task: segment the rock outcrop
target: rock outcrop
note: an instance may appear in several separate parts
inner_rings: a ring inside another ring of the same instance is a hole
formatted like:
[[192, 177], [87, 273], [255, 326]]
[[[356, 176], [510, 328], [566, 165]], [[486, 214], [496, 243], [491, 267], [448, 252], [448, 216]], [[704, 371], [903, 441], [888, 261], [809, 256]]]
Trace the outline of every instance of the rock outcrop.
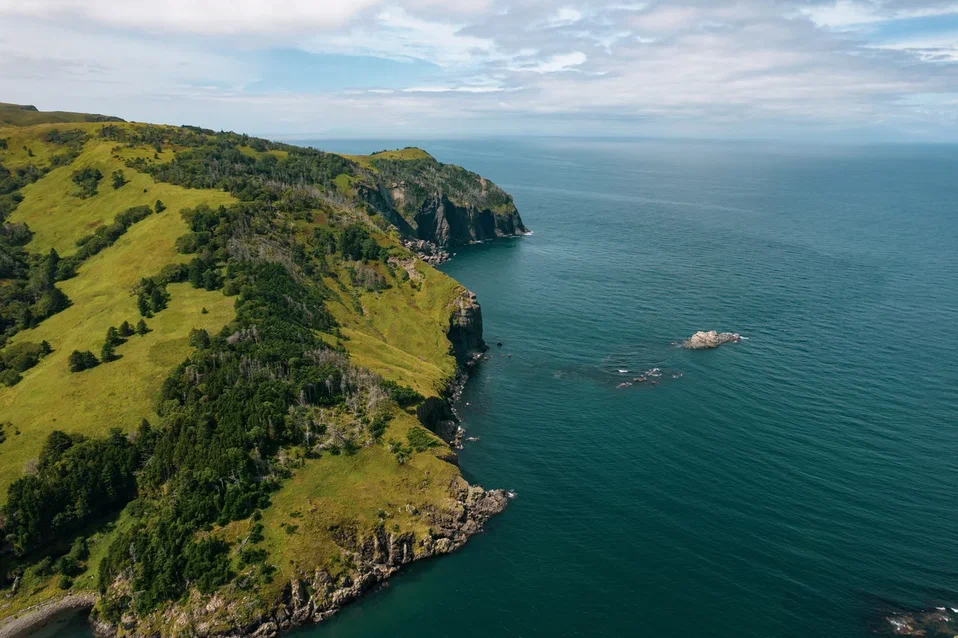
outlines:
[[452, 345], [455, 356], [460, 369], [466, 369], [474, 365], [476, 353], [484, 352], [487, 348], [482, 336], [482, 319], [481, 308], [474, 293], [464, 290], [455, 301], [450, 316], [447, 337]]
[[[448, 507], [420, 512], [430, 525], [430, 533], [417, 538], [412, 532], [399, 533], [389, 532], [383, 526], [367, 531], [352, 527], [339, 527], [330, 531], [342, 552], [342, 562], [352, 566], [348, 571], [335, 577], [321, 568], [311, 573], [300, 573], [287, 584], [282, 599], [271, 609], [234, 626], [224, 627], [223, 619], [245, 617], [244, 608], [249, 603], [241, 598], [217, 594], [209, 598], [195, 594], [182, 606], [175, 606], [163, 613], [160, 622], [165, 635], [187, 635], [201, 638], [273, 638], [281, 632], [296, 626], [323, 621], [345, 606], [413, 561], [452, 552], [464, 545], [470, 536], [480, 531], [487, 520], [504, 509], [509, 499], [503, 490], [487, 491], [477, 486], [471, 486], [460, 476], [450, 486], [451, 501]], [[122, 622], [124, 631], [133, 635], [150, 635], [150, 629], [139, 630], [135, 616], [127, 613]], [[95, 633], [102, 637], [116, 635], [116, 627], [100, 620], [93, 623]]]
[[514, 206], [503, 212], [495, 212], [487, 208], [481, 208], [474, 206], [463, 206], [452, 202], [446, 195], [442, 195], [426, 200], [415, 214], [414, 218], [416, 238], [434, 243], [440, 247], [454, 247], [528, 232]]
[[698, 331], [682, 344], [684, 347], [690, 349], [711, 349], [727, 343], [738, 342], [743, 338], [737, 333], [730, 333], [726, 332], [722, 333], [714, 331]]

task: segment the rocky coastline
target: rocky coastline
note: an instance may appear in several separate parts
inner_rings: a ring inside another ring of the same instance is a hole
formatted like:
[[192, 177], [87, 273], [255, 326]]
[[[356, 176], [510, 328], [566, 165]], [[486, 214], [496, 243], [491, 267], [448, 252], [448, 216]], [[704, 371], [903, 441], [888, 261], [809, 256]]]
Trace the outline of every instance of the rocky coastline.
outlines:
[[[312, 573], [301, 573], [288, 583], [279, 602], [251, 620], [233, 621], [224, 626], [223, 618], [239, 619], [244, 616], [245, 600], [218, 593], [208, 598], [194, 592], [185, 604], [172, 607], [162, 614], [160, 621], [165, 635], [187, 635], [206, 638], [272, 638], [293, 627], [323, 621], [379, 584], [413, 561], [449, 553], [463, 546], [471, 536], [481, 531], [488, 520], [505, 509], [510, 496], [503, 489], [486, 490], [458, 476], [449, 488], [452, 499], [448, 507], [419, 512], [429, 523], [430, 535], [418, 538], [411, 532], [389, 532], [382, 525], [374, 530], [338, 529], [334, 537], [342, 552], [343, 563], [353, 566], [349, 573], [335, 577], [320, 568]], [[449, 443], [453, 450], [461, 448], [464, 432], [454, 408], [466, 382], [487, 348], [482, 336], [481, 310], [474, 293], [464, 289], [451, 306], [447, 336], [458, 365], [458, 372], [442, 397], [430, 397], [417, 408], [418, 420]], [[150, 629], [140, 629], [135, 615], [126, 614], [116, 626], [101, 619], [90, 619], [94, 634], [105, 638], [120, 635], [155, 635]], [[459, 464], [455, 452], [450, 450], [442, 459], [453, 464]], [[94, 605], [95, 597], [85, 607]]]
[[[453, 487], [454, 505], [447, 509], [422, 512], [432, 523], [431, 535], [418, 539], [411, 533], [389, 533], [382, 527], [366, 535], [355, 529], [339, 529], [336, 535], [345, 559], [355, 566], [350, 573], [335, 578], [321, 568], [312, 573], [301, 573], [287, 584], [281, 600], [272, 610], [239, 626], [223, 627], [222, 617], [238, 618], [242, 611], [243, 601], [224, 597], [218, 594], [208, 598], [193, 595], [185, 607], [175, 607], [163, 614], [162, 623], [167, 635], [186, 635], [205, 638], [272, 638], [294, 627], [323, 621], [413, 561], [449, 553], [463, 546], [470, 536], [479, 532], [487, 520], [504, 509], [509, 499], [504, 490], [487, 491], [477, 486], [470, 486], [461, 476]], [[117, 636], [118, 627], [94, 618], [91, 624], [96, 635], [104, 638]], [[136, 618], [127, 614], [120, 623], [127, 635], [153, 635], [136, 632]]]
[[81, 593], [79, 594], [70, 594], [28, 608], [19, 614], [5, 619], [0, 626], [0, 638], [25, 638], [57, 621], [91, 609], [99, 598], [94, 593]]

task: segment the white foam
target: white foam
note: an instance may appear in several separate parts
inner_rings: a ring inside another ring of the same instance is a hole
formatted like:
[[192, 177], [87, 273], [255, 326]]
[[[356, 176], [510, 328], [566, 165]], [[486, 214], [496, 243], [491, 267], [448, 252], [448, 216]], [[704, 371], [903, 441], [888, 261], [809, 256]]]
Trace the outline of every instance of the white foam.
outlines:
[[624, 374], [629, 372], [629, 370], [627, 369], [618, 369], [618, 372]]

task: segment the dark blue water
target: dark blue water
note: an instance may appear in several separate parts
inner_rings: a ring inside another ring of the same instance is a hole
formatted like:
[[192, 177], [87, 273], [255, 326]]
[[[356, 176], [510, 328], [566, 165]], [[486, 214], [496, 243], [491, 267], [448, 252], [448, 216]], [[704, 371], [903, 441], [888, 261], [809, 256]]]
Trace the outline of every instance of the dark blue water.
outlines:
[[[705, 143], [536, 141], [423, 145], [440, 159], [479, 171], [511, 192], [533, 236], [464, 249], [444, 269], [480, 295], [487, 342], [502, 342], [467, 388], [462, 409], [470, 434], [481, 438], [461, 452], [461, 464], [469, 480], [518, 492], [508, 510], [455, 555], [416, 565], [326, 624], [298, 632], [299, 638], [340, 638], [374, 635], [430, 637], [604, 635], [754, 637], [868, 636], [882, 609], [958, 602], [958, 188], [958, 151], [955, 147], [791, 148]], [[706, 328], [739, 331], [748, 340], [712, 351], [689, 352], [671, 344]], [[318, 142], [333, 151], [366, 152], [415, 142]], [[658, 383], [616, 388], [624, 379], [660, 367]]]
[[[702, 143], [541, 141], [520, 143], [426, 144], [438, 158], [481, 172], [511, 192], [533, 236], [462, 250], [445, 270], [480, 295], [488, 342], [503, 342], [468, 387], [463, 412], [469, 433], [481, 437], [460, 455], [468, 479], [519, 493], [508, 510], [458, 554], [418, 566], [328, 623], [302, 635], [329, 638], [364, 635], [457, 636], [645, 635], [650, 636], [867, 636], [878, 613], [890, 605], [958, 604], [958, 341], [958, 148], [788, 148]], [[749, 340], [713, 351], [690, 353], [671, 344], [701, 329], [738, 330]], [[657, 366], [664, 372], [658, 384], [615, 388], [625, 378]], [[344, 150], [370, 151], [395, 143], [343, 144]]]

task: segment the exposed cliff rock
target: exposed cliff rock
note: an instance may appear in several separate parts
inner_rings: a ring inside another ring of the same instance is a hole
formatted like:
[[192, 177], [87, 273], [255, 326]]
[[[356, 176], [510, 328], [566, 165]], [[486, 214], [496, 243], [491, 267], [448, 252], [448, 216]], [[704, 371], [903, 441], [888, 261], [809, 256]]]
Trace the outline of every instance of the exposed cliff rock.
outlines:
[[481, 308], [474, 293], [464, 289], [462, 293], [455, 301], [450, 315], [449, 326], [447, 336], [452, 346], [457, 362], [462, 370], [473, 366], [475, 361], [475, 354], [485, 351], [487, 347], [482, 337], [482, 319]]
[[382, 153], [369, 156], [368, 161], [374, 170], [366, 173], [356, 187], [360, 197], [373, 210], [395, 226], [405, 239], [426, 241], [440, 248], [449, 248], [528, 232], [522, 221], [511, 196], [492, 182], [460, 167], [439, 162], [420, 149], [407, 149], [398, 153]]
[[[185, 604], [169, 608], [159, 620], [163, 636], [186, 635], [201, 638], [271, 638], [295, 626], [322, 621], [398, 571], [402, 566], [423, 558], [449, 553], [464, 545], [470, 536], [480, 531], [487, 520], [504, 509], [509, 499], [503, 490], [486, 491], [458, 477], [450, 487], [451, 502], [447, 507], [421, 512], [430, 523], [430, 534], [419, 537], [410, 532], [400, 533], [388, 532], [383, 526], [367, 531], [352, 527], [340, 527], [330, 531], [342, 552], [343, 563], [353, 566], [344, 573], [334, 576], [322, 568], [310, 573], [301, 573], [287, 584], [282, 597], [272, 608], [252, 618], [248, 618], [248, 609], [254, 603], [240, 595], [200, 596], [195, 592]], [[121, 629], [102, 620], [92, 623], [97, 636], [141, 636], [154, 635], [152, 628], [140, 627], [135, 616], [127, 615], [121, 622]]]
[[432, 242], [441, 247], [453, 247], [527, 232], [516, 209], [512, 206], [504, 212], [497, 213], [492, 210], [469, 205], [463, 206], [452, 202], [444, 193], [426, 201], [415, 214], [414, 218], [416, 238]]
[[738, 342], [743, 338], [737, 333], [721, 333], [714, 331], [698, 331], [682, 344], [684, 347], [690, 349], [711, 349], [727, 343]]

